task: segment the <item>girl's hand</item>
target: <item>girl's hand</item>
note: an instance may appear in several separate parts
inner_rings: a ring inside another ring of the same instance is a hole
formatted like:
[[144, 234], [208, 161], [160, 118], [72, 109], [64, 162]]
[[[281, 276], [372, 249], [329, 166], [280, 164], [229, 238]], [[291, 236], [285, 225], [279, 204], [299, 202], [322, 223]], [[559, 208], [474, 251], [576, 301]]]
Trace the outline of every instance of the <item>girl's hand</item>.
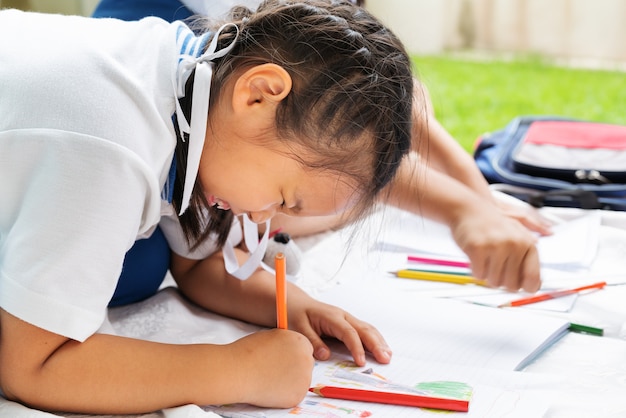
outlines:
[[[266, 327], [276, 327], [275, 282], [274, 276], [260, 267], [248, 280], [242, 281], [226, 274], [221, 253], [217, 253], [200, 261], [188, 260], [173, 254], [172, 273], [182, 293], [188, 298], [199, 305], [216, 313]], [[313, 298], [295, 284], [288, 281], [287, 286], [289, 328], [305, 336], [309, 341], [309, 361], [313, 361], [312, 353], [318, 360], [327, 360], [330, 356], [330, 350], [321, 337], [334, 337], [344, 343], [358, 365], [365, 365], [365, 350], [369, 351], [379, 363], [388, 363], [391, 358], [391, 351], [381, 334], [371, 325], [352, 316], [340, 308], [323, 303]], [[272, 355], [276, 356], [276, 362], [280, 361], [282, 350], [280, 344], [287, 346], [292, 343], [282, 342], [273, 349], [263, 349], [264, 356], [268, 356], [269, 360], [260, 360], [260, 363], [272, 361]], [[283, 337], [284, 330], [271, 332]], [[242, 256], [240, 263], [246, 261]], [[246, 340], [242, 340], [241, 344], [245, 344]], [[244, 254], [237, 249], [238, 254]]]
[[472, 216], [461, 217], [458, 222], [451, 225], [451, 231], [456, 242], [469, 258], [471, 263], [472, 274], [478, 278], [487, 280], [489, 285], [495, 287], [503, 287], [510, 291], [517, 291], [522, 289], [529, 292], [536, 292], [541, 286], [539, 256], [535, 245], [537, 239], [529, 230], [516, 220], [495, 211], [486, 212]]
[[271, 329], [257, 332], [231, 343], [233, 365], [237, 365], [235, 373], [240, 373], [238, 377], [241, 402], [248, 403], [262, 407], [283, 408], [293, 407], [302, 401], [307, 392], [311, 382], [311, 376], [314, 363], [311, 344], [302, 334], [293, 331], [278, 329]]
[[290, 327], [306, 336], [313, 346], [313, 355], [319, 360], [327, 360], [330, 356], [330, 350], [321, 337], [333, 337], [343, 342], [352, 355], [356, 364], [362, 366], [366, 364], [365, 351], [370, 352], [379, 363], [386, 364], [390, 362], [393, 353], [378, 330], [368, 323], [358, 319], [340, 308], [320, 302], [307, 296], [308, 303], [301, 304], [299, 299], [297, 303], [291, 302], [290, 306], [296, 307], [290, 310]]
[[495, 202], [501, 213], [519, 222], [532, 232], [535, 232], [543, 236], [552, 235], [552, 223], [541, 215], [537, 210], [537, 209], [526, 203], [504, 193], [499, 192], [494, 194]]

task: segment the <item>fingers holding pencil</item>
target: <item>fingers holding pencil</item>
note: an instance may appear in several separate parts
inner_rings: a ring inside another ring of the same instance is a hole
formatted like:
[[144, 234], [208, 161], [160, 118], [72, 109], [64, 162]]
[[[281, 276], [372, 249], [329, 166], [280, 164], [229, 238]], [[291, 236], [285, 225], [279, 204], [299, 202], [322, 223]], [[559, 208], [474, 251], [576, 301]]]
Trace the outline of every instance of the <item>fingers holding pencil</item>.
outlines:
[[[333, 337], [343, 342], [352, 355], [356, 364], [362, 367], [366, 362], [366, 352], [371, 353], [378, 362], [383, 364], [391, 362], [391, 350], [378, 330], [367, 322], [360, 320], [338, 307], [323, 303], [312, 298], [296, 286], [290, 286], [289, 291], [289, 297], [292, 308], [293, 319], [291, 323], [291, 329], [307, 337], [313, 346], [315, 359], [326, 360], [330, 355], [330, 350], [321, 337]], [[277, 328], [282, 329], [288, 329], [287, 316], [287, 297], [286, 262], [283, 253], [278, 253], [275, 258], [276, 286], [276, 308]]]

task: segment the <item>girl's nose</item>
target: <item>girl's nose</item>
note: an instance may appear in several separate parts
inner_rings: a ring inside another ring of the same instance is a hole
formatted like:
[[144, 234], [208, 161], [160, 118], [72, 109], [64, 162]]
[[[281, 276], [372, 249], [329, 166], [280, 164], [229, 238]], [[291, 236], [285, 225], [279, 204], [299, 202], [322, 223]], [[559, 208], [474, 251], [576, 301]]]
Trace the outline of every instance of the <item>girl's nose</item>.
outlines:
[[275, 209], [269, 209], [269, 210], [250, 212], [248, 214], [249, 219], [253, 222], [259, 224], [263, 223], [270, 219], [275, 215], [276, 211]]

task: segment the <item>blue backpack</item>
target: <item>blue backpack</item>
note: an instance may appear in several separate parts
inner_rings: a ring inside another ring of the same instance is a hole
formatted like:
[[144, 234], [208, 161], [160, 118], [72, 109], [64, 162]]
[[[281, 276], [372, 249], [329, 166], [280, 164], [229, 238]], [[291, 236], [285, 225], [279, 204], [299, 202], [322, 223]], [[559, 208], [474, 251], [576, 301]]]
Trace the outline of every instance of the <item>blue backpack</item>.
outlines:
[[523, 116], [514, 119], [503, 129], [478, 137], [474, 158], [482, 174], [493, 187], [527, 202], [536, 207], [549, 206], [591, 209], [626, 210], [626, 126], [608, 124], [550, 116]]

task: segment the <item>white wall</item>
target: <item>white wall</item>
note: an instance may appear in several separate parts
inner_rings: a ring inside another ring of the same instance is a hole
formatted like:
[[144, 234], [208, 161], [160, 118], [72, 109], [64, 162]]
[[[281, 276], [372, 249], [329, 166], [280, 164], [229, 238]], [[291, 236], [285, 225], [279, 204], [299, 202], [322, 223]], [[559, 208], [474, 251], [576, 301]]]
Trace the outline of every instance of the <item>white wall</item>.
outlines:
[[424, 54], [461, 50], [469, 48], [480, 51], [526, 53], [572, 61], [626, 62], [626, 0], [366, 0], [367, 8], [392, 28], [401, 38], [410, 52]]
[[[502, 53], [536, 54], [580, 65], [619, 65], [622, 69], [626, 64], [626, 0], [366, 0], [366, 7], [394, 30], [403, 41], [410, 53], [435, 54], [447, 51], [469, 50]], [[90, 15], [99, 0], [0, 0], [0, 7], [17, 7], [49, 12]]]
[[450, 0], [422, 0], [418, 1], [412, 0], [366, 0], [366, 8], [392, 28], [397, 35], [401, 38], [409, 50], [424, 53], [435, 53], [440, 51], [444, 48], [445, 42], [446, 13], [449, 8]]

